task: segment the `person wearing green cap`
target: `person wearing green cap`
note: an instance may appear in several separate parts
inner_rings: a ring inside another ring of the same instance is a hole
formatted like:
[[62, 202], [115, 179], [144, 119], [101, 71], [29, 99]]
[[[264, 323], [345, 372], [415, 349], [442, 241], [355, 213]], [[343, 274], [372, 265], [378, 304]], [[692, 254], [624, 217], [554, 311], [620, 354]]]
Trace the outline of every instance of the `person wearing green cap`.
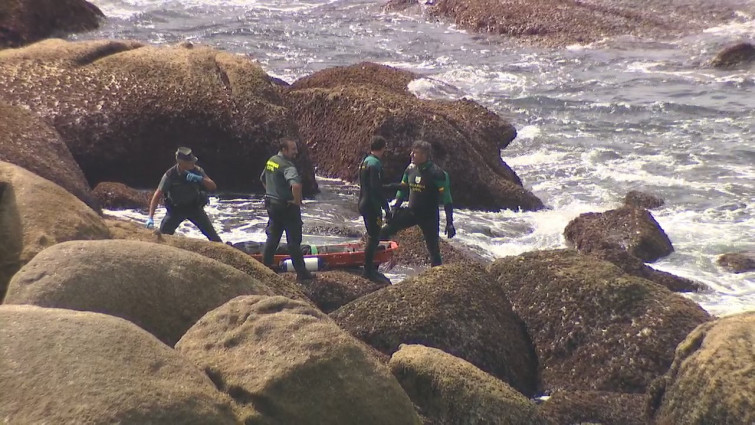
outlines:
[[165, 172], [151, 200], [149, 211], [149, 216], [145, 224], [147, 228], [154, 228], [154, 214], [159, 201], [164, 197], [167, 212], [160, 225], [159, 229], [161, 233], [172, 235], [180, 224], [187, 219], [191, 222], [211, 241], [222, 242], [203, 208], [208, 202], [207, 193], [216, 190], [217, 186], [213, 180], [209, 178], [203, 169], [195, 164], [198, 159], [193, 153], [191, 149], [186, 147], [179, 147], [176, 152], [176, 164]]

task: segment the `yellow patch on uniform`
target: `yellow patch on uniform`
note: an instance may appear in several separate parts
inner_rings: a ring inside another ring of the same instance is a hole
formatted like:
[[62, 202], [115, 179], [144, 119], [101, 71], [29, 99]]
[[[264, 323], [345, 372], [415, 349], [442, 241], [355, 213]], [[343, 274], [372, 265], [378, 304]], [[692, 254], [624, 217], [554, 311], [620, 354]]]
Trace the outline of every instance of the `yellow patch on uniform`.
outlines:
[[277, 163], [271, 160], [268, 160], [266, 164], [266, 167], [267, 171], [274, 172], [280, 167], [280, 164]]

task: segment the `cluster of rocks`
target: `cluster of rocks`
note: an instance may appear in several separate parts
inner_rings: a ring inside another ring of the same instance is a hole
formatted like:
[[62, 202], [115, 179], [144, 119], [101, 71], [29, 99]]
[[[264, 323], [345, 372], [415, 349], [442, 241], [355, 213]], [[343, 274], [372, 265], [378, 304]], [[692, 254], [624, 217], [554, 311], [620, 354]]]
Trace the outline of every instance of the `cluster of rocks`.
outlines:
[[[490, 262], [445, 244], [446, 264], [392, 285], [379, 285], [347, 272], [326, 272], [309, 284], [278, 276], [241, 251], [227, 245], [177, 236], [158, 235], [135, 224], [103, 217], [98, 209], [143, 205], [148, 194], [127, 187], [153, 187], [177, 144], [191, 144], [221, 185], [233, 190], [255, 190], [260, 167], [281, 136], [295, 136], [306, 142], [301, 159], [309, 193], [315, 193], [314, 163], [326, 174], [353, 180], [354, 164], [373, 134], [385, 135], [393, 145], [385, 169], [396, 174], [404, 167], [410, 142], [420, 134], [434, 144], [439, 161], [463, 181], [478, 184], [486, 199], [458, 196], [459, 204], [471, 208], [536, 210], [543, 207], [497, 154], [516, 136], [512, 125], [472, 101], [442, 102], [416, 99], [405, 87], [416, 75], [370, 63], [326, 70], [288, 86], [269, 76], [252, 60], [207, 48], [188, 45], [158, 48], [127, 41], [68, 42], [50, 39], [25, 48], [0, 50], [0, 418], [9, 423], [168, 424], [544, 424], [749, 424], [755, 422], [755, 312], [716, 319], [678, 292], [700, 290], [700, 284], [652, 269], [646, 263], [669, 254], [674, 248], [648, 209], [663, 202], [643, 194], [630, 194], [620, 209], [577, 216], [564, 230], [569, 249], [531, 252]], [[23, 16], [24, 5], [54, 5], [74, 14], [83, 1], [6, 1], [0, 8], [0, 42], [10, 47], [49, 35]], [[404, 264], [427, 264], [417, 231], [399, 234]], [[84, 21], [56, 21], [55, 31], [86, 29]], [[748, 252], [722, 262], [747, 267]], [[478, 168], [454, 169], [450, 158]], [[532, 399], [545, 393], [551, 396], [541, 405]], [[82, 8], [97, 18], [96, 9]]]
[[[592, 213], [575, 219], [564, 232], [576, 248], [531, 252], [487, 263], [455, 249], [446, 264], [392, 285], [379, 285], [347, 272], [323, 272], [314, 282], [300, 283], [274, 273], [249, 256], [227, 245], [178, 236], [160, 235], [129, 222], [104, 218], [63, 187], [16, 165], [0, 161], [0, 253], [2, 260], [0, 287], [7, 290], [0, 309], [0, 416], [12, 423], [84, 423], [411, 424], [568, 424], [584, 422], [614, 424], [719, 423], [748, 424], [755, 420], [753, 360], [755, 313], [714, 319], [692, 300], [670, 290], [698, 290], [682, 278], [654, 271], [631, 252], [641, 245], [649, 253], [667, 245], [662, 231], [648, 211]], [[421, 262], [419, 234], [406, 233], [406, 258]], [[577, 246], [586, 235], [604, 242]], [[550, 396], [543, 404], [532, 401], [542, 393]]]

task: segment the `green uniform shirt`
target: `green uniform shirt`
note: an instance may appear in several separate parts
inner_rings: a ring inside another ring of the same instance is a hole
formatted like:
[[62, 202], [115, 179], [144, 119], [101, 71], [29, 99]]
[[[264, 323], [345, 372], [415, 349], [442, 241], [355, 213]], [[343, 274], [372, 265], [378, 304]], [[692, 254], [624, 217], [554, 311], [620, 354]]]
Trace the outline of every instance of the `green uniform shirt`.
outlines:
[[418, 166], [414, 164], [410, 164], [407, 168], [402, 178], [401, 186], [396, 195], [397, 199], [409, 199], [409, 208], [417, 210], [436, 209], [439, 203], [446, 205], [453, 203], [450, 190], [450, 180], [448, 174], [439, 167], [430, 161], [427, 162]]
[[294, 199], [291, 187], [294, 184], [301, 184], [301, 178], [293, 162], [287, 159], [279, 152], [268, 160], [264, 169], [260, 177], [265, 184], [266, 190], [266, 197], [272, 199], [284, 202], [291, 201]]

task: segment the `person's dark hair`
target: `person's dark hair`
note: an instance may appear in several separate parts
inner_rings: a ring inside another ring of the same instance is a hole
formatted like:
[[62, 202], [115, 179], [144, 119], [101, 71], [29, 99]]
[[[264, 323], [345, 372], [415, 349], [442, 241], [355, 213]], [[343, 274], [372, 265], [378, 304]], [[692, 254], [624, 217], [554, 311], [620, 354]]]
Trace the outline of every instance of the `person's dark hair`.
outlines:
[[370, 147], [371, 151], [379, 151], [385, 148], [387, 143], [385, 138], [381, 136], [377, 135], [372, 137]]
[[433, 156], [432, 155], [432, 146], [429, 142], [422, 140], [416, 140], [412, 146], [412, 150], [417, 149], [418, 149], [424, 152], [429, 157]]
[[298, 143], [293, 138], [289, 138], [285, 137], [279, 140], [279, 149], [280, 151], [287, 150], [291, 142], [295, 144]]

